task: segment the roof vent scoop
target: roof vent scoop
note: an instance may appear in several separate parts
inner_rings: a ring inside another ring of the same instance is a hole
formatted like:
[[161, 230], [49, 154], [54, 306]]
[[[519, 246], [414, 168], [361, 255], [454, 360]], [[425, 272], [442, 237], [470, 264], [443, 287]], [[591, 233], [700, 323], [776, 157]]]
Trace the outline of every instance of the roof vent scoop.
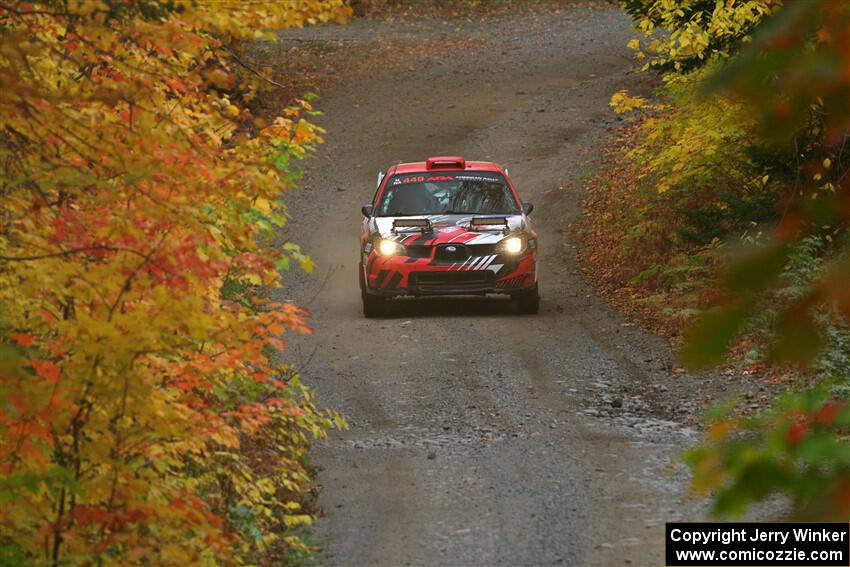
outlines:
[[475, 230], [475, 229], [494, 230], [506, 230], [508, 226], [507, 218], [503, 217], [484, 216], [482, 217], [473, 217], [470, 221], [470, 229]]
[[465, 169], [466, 165], [465, 158], [458, 156], [434, 156], [436, 157], [431, 157], [426, 160], [426, 170], [449, 169]]

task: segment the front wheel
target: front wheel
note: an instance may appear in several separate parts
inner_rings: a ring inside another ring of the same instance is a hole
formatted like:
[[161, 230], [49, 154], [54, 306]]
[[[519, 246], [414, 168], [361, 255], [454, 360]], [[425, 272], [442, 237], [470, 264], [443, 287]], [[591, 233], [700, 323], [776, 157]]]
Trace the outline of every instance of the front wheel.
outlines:
[[363, 314], [367, 318], [376, 318], [384, 315], [385, 307], [385, 298], [367, 293], [363, 290], [362, 295]]
[[537, 282], [534, 287], [527, 291], [513, 295], [512, 298], [515, 303], [520, 314], [538, 314], [540, 299]]

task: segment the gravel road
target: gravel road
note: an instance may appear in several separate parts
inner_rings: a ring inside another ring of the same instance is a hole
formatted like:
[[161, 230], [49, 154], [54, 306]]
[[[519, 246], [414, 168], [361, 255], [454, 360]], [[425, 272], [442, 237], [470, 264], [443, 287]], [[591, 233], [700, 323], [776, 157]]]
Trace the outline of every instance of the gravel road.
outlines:
[[[317, 445], [313, 459], [320, 472], [322, 515], [312, 537], [324, 549], [320, 560], [329, 565], [663, 565], [663, 523], [675, 519], [697, 519], [704, 513], [698, 505], [684, 500], [686, 477], [676, 455], [697, 438], [694, 430], [655, 417], [651, 395], [662, 384], [689, 378], [671, 374], [670, 352], [664, 341], [644, 333], [612, 312], [581, 278], [568, 228], [581, 212], [581, 182], [593, 167], [592, 147], [603, 141], [617, 121], [608, 108], [610, 94], [622, 88], [645, 89], [645, 78], [634, 72], [626, 44], [630, 36], [628, 18], [615, 8], [576, 8], [562, 12], [456, 25], [424, 20], [414, 24], [360, 21], [345, 27], [326, 27], [289, 33], [280, 41], [343, 41], [348, 51], [376, 36], [386, 41], [469, 36], [472, 48], [449, 56], [424, 53], [408, 67], [374, 65], [372, 74], [339, 78], [320, 99], [328, 142], [308, 165], [304, 188], [286, 198], [294, 218], [284, 235], [300, 243], [320, 266], [312, 276], [290, 274], [285, 296], [311, 308], [314, 336], [291, 341], [286, 360], [302, 368], [305, 381], [316, 387], [322, 402], [344, 413], [352, 427]], [[384, 320], [363, 319], [356, 276], [360, 205], [371, 200], [376, 173], [395, 161], [416, 161], [433, 154], [455, 154], [507, 164], [523, 198], [536, 204], [532, 218], [541, 237], [541, 313], [531, 317], [516, 316], [510, 303], [496, 298], [401, 301]]]

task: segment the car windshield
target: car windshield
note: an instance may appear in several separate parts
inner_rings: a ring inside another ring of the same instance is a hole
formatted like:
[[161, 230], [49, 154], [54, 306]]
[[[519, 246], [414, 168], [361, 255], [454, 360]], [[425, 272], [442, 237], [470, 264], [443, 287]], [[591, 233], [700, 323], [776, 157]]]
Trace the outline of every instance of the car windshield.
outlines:
[[393, 176], [388, 182], [377, 208], [377, 216], [400, 216], [454, 214], [520, 214], [520, 206], [503, 176], [495, 172], [476, 172], [435, 172], [406, 174]]

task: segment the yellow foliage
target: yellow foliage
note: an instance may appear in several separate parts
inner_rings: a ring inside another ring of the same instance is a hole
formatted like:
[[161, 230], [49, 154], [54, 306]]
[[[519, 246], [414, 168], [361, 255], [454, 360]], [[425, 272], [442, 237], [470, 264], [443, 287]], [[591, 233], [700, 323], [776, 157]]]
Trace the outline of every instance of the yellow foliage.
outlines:
[[646, 100], [641, 97], [629, 96], [626, 90], [621, 90], [611, 96], [610, 105], [617, 114], [627, 113], [637, 109], [642, 109], [647, 108], [650, 106]]
[[[690, 0], [622, 0], [623, 4], [636, 20], [637, 28], [644, 36], [652, 39], [648, 49], [649, 59], [647, 66], [659, 67], [676, 72], [687, 71], [714, 57], [727, 57], [742, 43], [748, 42], [753, 28], [782, 4], [781, 0], [716, 0], [712, 6], [710, 2], [697, 3]], [[633, 39], [628, 46], [638, 50], [639, 44]], [[660, 36], [655, 31], [660, 28], [669, 32]]]
[[[0, 494], [1, 553], [14, 552], [37, 564], [222, 564], [248, 560], [273, 538], [279, 526], [306, 523], [297, 501], [310, 483], [303, 461], [310, 437], [323, 436], [329, 427], [345, 425], [338, 415], [316, 408], [312, 394], [289, 369], [270, 360], [285, 331], [309, 332], [300, 308], [257, 300], [242, 282], [280, 287], [279, 267], [293, 259], [308, 269], [313, 264], [293, 245], [274, 250], [267, 236], [285, 220], [274, 205], [282, 190], [295, 184], [294, 160], [306, 156], [321, 140], [322, 130], [303, 119], [309, 102], [284, 110], [271, 128], [251, 133], [252, 113], [231, 95], [236, 79], [230, 55], [239, 41], [260, 37], [264, 30], [346, 19], [348, 9], [342, 0], [296, 0], [284, 2], [191, 1], [130, 3], [78, 0], [60, 3], [12, 1], [0, 8], [0, 159], [4, 163], [0, 189]], [[288, 533], [283, 540], [299, 550], [304, 546]]]

